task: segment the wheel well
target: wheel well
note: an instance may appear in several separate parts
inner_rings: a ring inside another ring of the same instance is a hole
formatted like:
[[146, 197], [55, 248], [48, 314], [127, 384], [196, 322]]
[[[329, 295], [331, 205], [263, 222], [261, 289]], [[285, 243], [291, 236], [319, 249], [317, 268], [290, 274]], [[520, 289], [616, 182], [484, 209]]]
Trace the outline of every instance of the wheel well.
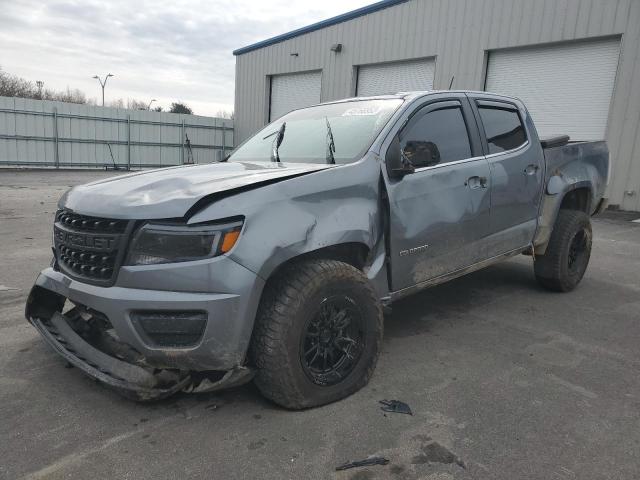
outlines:
[[354, 242], [328, 246], [296, 256], [279, 265], [272, 273], [269, 278], [270, 279], [276, 276], [278, 273], [291, 264], [310, 259], [326, 259], [342, 261], [351, 265], [360, 270], [364, 269], [369, 253], [369, 249], [365, 244]]
[[591, 202], [591, 190], [587, 187], [582, 187], [573, 190], [565, 194], [561, 203], [560, 209], [577, 210], [589, 213]]

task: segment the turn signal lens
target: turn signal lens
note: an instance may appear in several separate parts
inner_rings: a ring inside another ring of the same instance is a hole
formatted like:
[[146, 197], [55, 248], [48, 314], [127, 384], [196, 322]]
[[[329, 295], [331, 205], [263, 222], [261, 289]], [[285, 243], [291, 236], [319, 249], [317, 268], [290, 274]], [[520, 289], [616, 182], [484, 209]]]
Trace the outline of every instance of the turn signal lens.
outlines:
[[240, 234], [240, 230], [236, 230], [225, 233], [223, 239], [220, 249], [221, 253], [225, 253], [231, 250], [237, 241]]

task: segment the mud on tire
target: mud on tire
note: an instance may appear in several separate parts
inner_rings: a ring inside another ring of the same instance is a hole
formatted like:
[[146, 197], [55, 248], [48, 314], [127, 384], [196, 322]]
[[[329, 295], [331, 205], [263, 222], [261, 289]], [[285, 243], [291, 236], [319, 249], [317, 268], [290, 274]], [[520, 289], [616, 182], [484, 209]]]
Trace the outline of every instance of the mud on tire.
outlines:
[[383, 334], [383, 314], [378, 300], [366, 277], [355, 267], [336, 260], [308, 260], [287, 267], [268, 283], [260, 304], [249, 353], [251, 361], [257, 370], [254, 382], [265, 397], [286, 408], [299, 409], [322, 405], [344, 398], [366, 385], [375, 368]]
[[585, 212], [573, 210], [560, 210], [548, 245], [545, 254], [535, 258], [534, 269], [537, 280], [544, 287], [552, 291], [565, 292], [573, 290], [581, 280], [585, 272], [589, 262], [592, 244], [592, 230], [589, 217]]

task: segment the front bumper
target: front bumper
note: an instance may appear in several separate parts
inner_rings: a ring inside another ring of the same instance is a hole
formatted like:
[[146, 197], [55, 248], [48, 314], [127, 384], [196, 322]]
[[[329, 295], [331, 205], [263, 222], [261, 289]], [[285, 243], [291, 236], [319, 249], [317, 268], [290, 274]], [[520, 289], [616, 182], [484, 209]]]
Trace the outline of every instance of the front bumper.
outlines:
[[[102, 287], [79, 282], [52, 268], [41, 271], [27, 303], [26, 316], [54, 349], [69, 361], [75, 363], [58, 347], [84, 340], [70, 329], [65, 329], [61, 323], [64, 316], [58, 313], [67, 299], [89, 312], [97, 312], [108, 319], [119, 341], [134, 349], [150, 368], [167, 369], [183, 372], [228, 372], [237, 370], [243, 366], [264, 281], [252, 272], [224, 256], [211, 261], [136, 267], [122, 267], [115, 285], [111, 287]], [[155, 346], [137, 330], [132, 321], [132, 311], [199, 311], [206, 312], [207, 321], [202, 336], [196, 344], [185, 348]], [[104, 365], [96, 369], [82, 368], [85, 372], [106, 383], [110, 381], [97, 374]]]
[[191, 385], [192, 380], [189, 374], [179, 372], [168, 372], [162, 376], [156, 375], [150, 370], [137, 365], [131, 364], [106, 354], [88, 343], [75, 332], [69, 325], [64, 315], [55, 311], [49, 319], [35, 317], [31, 318], [32, 323], [50, 346], [68, 362], [83, 372], [124, 395], [141, 401], [162, 399]]

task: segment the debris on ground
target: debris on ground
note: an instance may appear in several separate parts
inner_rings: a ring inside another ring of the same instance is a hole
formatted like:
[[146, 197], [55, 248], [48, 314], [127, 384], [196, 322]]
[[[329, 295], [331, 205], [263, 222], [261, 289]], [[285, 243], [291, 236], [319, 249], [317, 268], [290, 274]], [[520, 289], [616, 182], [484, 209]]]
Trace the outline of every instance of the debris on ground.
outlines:
[[423, 444], [421, 448], [422, 453], [413, 457], [411, 463], [416, 464], [437, 463], [450, 464], [454, 463], [464, 469], [466, 469], [466, 464], [458, 456], [442, 445], [437, 442], [431, 442], [427, 444]]
[[386, 412], [407, 414], [409, 415], [413, 415], [412, 411], [408, 404], [398, 400], [381, 400], [378, 402], [382, 405], [381, 409]]
[[337, 467], [336, 466], [336, 471], [340, 471], [359, 467], [379, 465], [387, 465], [389, 462], [389, 460], [383, 457], [371, 456], [363, 460], [360, 460], [346, 463]]

